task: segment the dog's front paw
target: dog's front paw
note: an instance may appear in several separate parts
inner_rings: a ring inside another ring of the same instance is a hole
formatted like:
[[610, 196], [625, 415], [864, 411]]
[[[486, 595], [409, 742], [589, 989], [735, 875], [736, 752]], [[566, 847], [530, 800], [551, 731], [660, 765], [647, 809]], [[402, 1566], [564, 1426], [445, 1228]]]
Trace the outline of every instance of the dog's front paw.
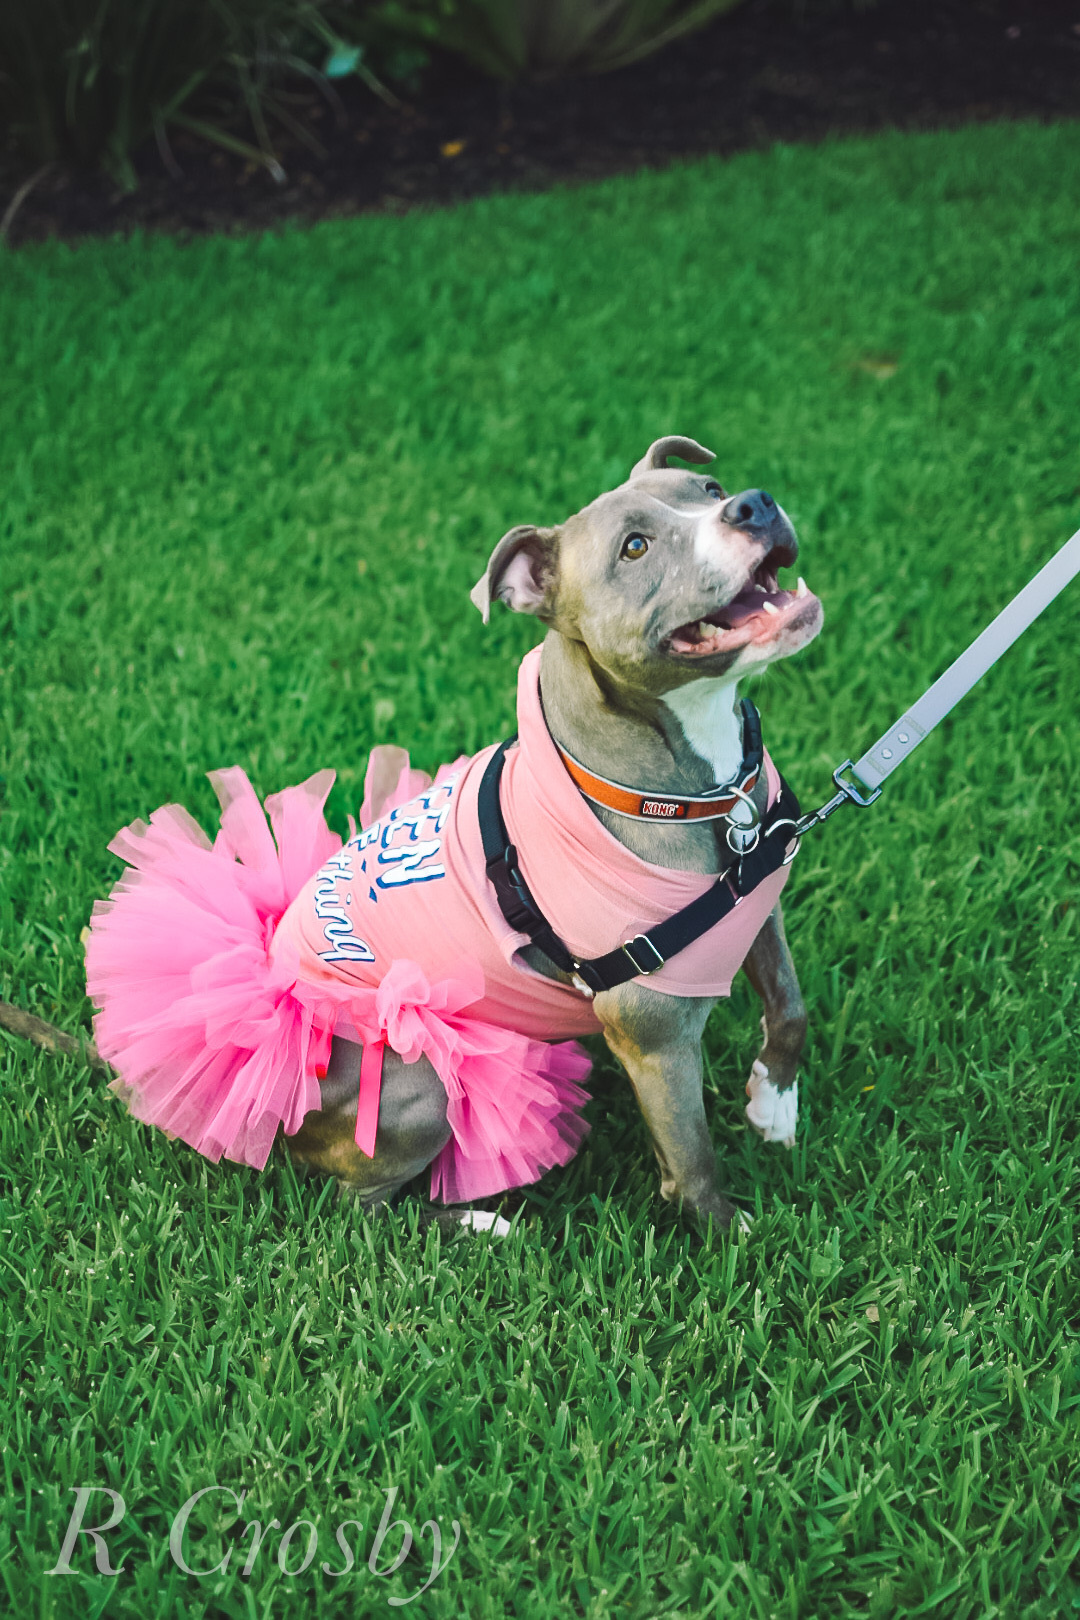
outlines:
[[489, 1211], [451, 1206], [425, 1211], [421, 1217], [422, 1228], [437, 1226], [443, 1234], [449, 1236], [462, 1229], [474, 1232], [490, 1232], [492, 1236], [501, 1238], [509, 1235], [512, 1229], [510, 1223], [501, 1216]]
[[778, 1142], [787, 1147], [794, 1147], [798, 1107], [798, 1081], [782, 1091], [770, 1080], [768, 1068], [759, 1059], [754, 1062], [746, 1090], [750, 1100], [746, 1108], [746, 1116], [753, 1129], [767, 1142]]
[[510, 1223], [500, 1216], [491, 1212], [470, 1209], [458, 1216], [458, 1225], [474, 1231], [491, 1232], [493, 1236], [502, 1237], [509, 1235], [511, 1228]]

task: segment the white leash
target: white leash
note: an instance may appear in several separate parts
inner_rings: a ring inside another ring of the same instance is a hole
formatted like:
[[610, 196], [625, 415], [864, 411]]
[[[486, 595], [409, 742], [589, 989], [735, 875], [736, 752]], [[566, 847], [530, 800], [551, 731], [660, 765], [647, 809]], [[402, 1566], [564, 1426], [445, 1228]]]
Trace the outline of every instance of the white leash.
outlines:
[[[795, 827], [799, 838], [848, 801], [865, 808], [878, 799], [884, 782], [1035, 620], [1080, 571], [1080, 533], [1079, 529], [928, 689], [854, 764], [849, 758], [832, 773], [839, 792], [816, 812], [801, 817]], [[847, 781], [844, 773], [850, 771], [856, 782]]]

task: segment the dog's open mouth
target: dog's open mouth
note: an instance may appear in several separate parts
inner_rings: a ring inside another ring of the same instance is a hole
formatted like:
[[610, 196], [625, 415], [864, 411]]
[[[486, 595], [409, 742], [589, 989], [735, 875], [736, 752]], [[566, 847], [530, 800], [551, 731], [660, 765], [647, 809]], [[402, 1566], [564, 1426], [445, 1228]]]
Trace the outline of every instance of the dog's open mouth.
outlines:
[[819, 607], [818, 600], [800, 577], [795, 591], [779, 589], [775, 573], [764, 560], [755, 571], [746, 587], [731, 602], [699, 619], [682, 625], [669, 636], [667, 644], [672, 653], [701, 657], [741, 647], [752, 641], [769, 641], [782, 629], [790, 627], [810, 609]]

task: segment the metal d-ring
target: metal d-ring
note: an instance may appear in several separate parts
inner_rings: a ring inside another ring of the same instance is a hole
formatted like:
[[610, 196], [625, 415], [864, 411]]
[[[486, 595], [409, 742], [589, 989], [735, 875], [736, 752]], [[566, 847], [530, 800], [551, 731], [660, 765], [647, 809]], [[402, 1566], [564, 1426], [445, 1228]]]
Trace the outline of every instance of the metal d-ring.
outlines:
[[[755, 849], [760, 840], [760, 827], [761, 817], [757, 806], [748, 793], [733, 785], [725, 790], [747, 806], [751, 818], [748, 826], [744, 829], [727, 814], [724, 819], [727, 823], [725, 836], [729, 847], [735, 854], [743, 856]], [[732, 841], [732, 832], [740, 836], [754, 834], [753, 841], [746, 844], [737, 844]]]
[[791, 826], [795, 832], [794, 848], [785, 857], [782, 865], [787, 866], [791, 864], [799, 853], [802, 837], [806, 829], [800, 829], [800, 823], [792, 818], [780, 818], [772, 823], [765, 836], [770, 836], [783, 826]]
[[[741, 857], [751, 853], [757, 846], [760, 840], [760, 830], [756, 825], [743, 830], [736, 823], [728, 822], [725, 835], [730, 850], [735, 854]], [[749, 840], [752, 833], [752, 841], [742, 842], [743, 836]], [[733, 841], [732, 834], [736, 835], [736, 841]]]

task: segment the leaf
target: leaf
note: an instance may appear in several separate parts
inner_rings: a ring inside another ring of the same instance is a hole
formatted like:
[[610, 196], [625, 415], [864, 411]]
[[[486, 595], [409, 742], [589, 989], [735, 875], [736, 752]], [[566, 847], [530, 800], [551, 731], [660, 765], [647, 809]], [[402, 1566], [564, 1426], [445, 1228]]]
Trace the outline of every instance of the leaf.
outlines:
[[350, 46], [340, 41], [329, 51], [323, 65], [323, 72], [329, 78], [344, 78], [357, 71], [362, 61], [363, 51], [361, 46]]

